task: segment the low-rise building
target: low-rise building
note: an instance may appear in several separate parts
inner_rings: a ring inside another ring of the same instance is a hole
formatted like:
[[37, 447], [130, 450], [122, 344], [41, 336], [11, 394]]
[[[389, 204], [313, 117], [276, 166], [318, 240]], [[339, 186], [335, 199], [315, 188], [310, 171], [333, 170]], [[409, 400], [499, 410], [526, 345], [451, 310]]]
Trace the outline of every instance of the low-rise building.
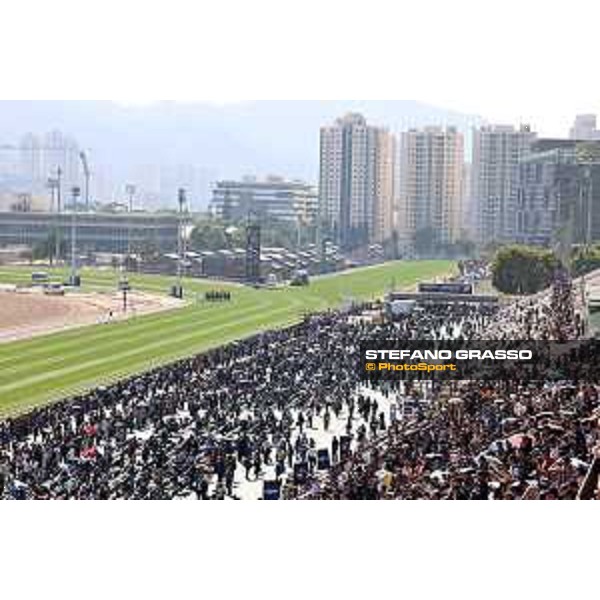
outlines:
[[[151, 246], [162, 252], [176, 251], [177, 246], [179, 221], [177, 215], [151, 213], [111, 214], [99, 213], [77, 213], [75, 216], [77, 249], [81, 252], [103, 252], [126, 253], [129, 246], [132, 251], [138, 251], [141, 246]], [[0, 246], [21, 245], [32, 247], [39, 243], [46, 241], [53, 232], [57, 232], [63, 239], [70, 240], [73, 217], [72, 213], [28, 212], [0, 212]]]
[[259, 217], [263, 216], [291, 223], [311, 223], [315, 222], [318, 210], [318, 197], [315, 189], [312, 185], [296, 180], [289, 180], [272, 176], [263, 181], [250, 177], [244, 178], [240, 181], [226, 180], [216, 182], [213, 192], [211, 204], [211, 210], [214, 215], [227, 221], [237, 221], [246, 219], [250, 213]]

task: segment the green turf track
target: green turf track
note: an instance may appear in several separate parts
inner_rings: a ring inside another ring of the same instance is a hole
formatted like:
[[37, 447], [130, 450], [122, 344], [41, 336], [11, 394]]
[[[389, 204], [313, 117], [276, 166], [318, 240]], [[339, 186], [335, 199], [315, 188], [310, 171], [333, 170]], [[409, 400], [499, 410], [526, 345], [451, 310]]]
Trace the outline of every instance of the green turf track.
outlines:
[[[202, 280], [188, 280], [185, 285], [190, 302], [183, 308], [110, 324], [89, 326], [33, 339], [0, 345], [0, 414], [9, 414], [80, 392], [95, 386], [249, 335], [264, 329], [284, 326], [298, 320], [303, 314], [338, 306], [351, 299], [370, 299], [380, 296], [394, 284], [398, 288], [409, 288], [419, 281], [446, 274], [455, 268], [449, 261], [421, 261], [417, 262], [395, 262], [314, 279], [309, 287], [262, 290]], [[82, 275], [85, 290], [114, 290], [117, 278], [112, 270], [105, 271], [84, 269]], [[145, 275], [131, 275], [130, 280], [135, 289], [164, 294], [173, 282], [173, 278]], [[216, 288], [232, 290], [233, 299], [230, 303], [208, 303], [192, 301], [194, 294]], [[0, 283], [29, 283], [31, 270], [2, 267], [0, 271]], [[64, 274], [56, 271], [52, 274], [59, 278]]]

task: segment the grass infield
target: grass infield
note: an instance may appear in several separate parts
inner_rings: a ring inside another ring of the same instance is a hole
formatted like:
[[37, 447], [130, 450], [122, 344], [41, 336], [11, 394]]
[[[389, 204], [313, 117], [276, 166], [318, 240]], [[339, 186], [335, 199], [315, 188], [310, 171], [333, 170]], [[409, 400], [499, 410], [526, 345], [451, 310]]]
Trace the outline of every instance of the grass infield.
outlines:
[[[254, 289], [237, 285], [204, 280], [186, 280], [185, 286], [188, 302], [183, 308], [109, 324], [95, 325], [35, 338], [0, 345], [0, 415], [12, 414], [89, 389], [264, 330], [288, 325], [299, 320], [304, 314], [341, 306], [347, 301], [374, 299], [393, 287], [407, 289], [419, 282], [454, 272], [455, 266], [449, 261], [397, 261], [313, 279], [310, 286], [302, 288]], [[117, 277], [112, 270], [84, 269], [81, 274], [85, 291], [115, 290]], [[132, 274], [129, 278], [134, 289], [165, 295], [173, 281], [170, 277]], [[30, 281], [32, 269], [0, 267], [0, 283], [25, 283]], [[229, 289], [232, 293], [232, 302], [206, 303], [195, 298], [210, 289]], [[47, 270], [58, 278], [63, 272]]]

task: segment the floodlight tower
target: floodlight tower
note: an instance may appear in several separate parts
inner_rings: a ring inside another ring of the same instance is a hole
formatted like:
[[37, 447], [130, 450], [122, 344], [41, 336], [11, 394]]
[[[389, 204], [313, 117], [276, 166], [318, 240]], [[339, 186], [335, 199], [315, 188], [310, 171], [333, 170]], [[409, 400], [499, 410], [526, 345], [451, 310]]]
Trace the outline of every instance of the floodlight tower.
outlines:
[[57, 212], [60, 214], [62, 210], [62, 169], [59, 165], [56, 170], [57, 202]]
[[47, 180], [46, 186], [50, 191], [51, 206], [50, 209], [51, 212], [56, 212], [56, 193], [58, 182], [55, 177], [49, 176]]
[[57, 207], [56, 205], [57, 213], [57, 217], [58, 223], [56, 231], [56, 237], [55, 242], [56, 244], [55, 253], [57, 257], [57, 261], [60, 257], [61, 237], [61, 221], [62, 199], [62, 170], [59, 165], [56, 170], [56, 191]]
[[77, 213], [77, 202], [81, 192], [80, 188], [78, 186], [74, 186], [71, 191], [72, 193], [72, 202], [71, 225], [71, 280], [70, 282], [72, 286], [78, 286], [77, 267], [76, 244]]
[[89, 190], [90, 172], [87, 157], [84, 151], [81, 151], [79, 154], [80, 160], [83, 168], [85, 185], [84, 190], [84, 198], [85, 202], [86, 210], [89, 211], [90, 205]]
[[185, 231], [187, 220], [187, 203], [186, 190], [181, 187], [178, 191], [179, 219], [178, 228], [178, 248], [177, 279], [177, 285], [179, 297], [182, 297], [183, 293], [182, 279], [183, 275], [183, 262], [186, 258], [186, 231]]
[[127, 184], [125, 190], [128, 197], [128, 219], [127, 242], [127, 257], [125, 263], [125, 267], [128, 271], [129, 264], [131, 259], [131, 238], [132, 222], [131, 222], [133, 210], [134, 198], [136, 191], [136, 186], [132, 184]]
[[[50, 176], [47, 180], [47, 187], [49, 188], [51, 196], [51, 212], [56, 214], [56, 193], [58, 186], [58, 178]], [[54, 255], [51, 261], [53, 263], [59, 259], [58, 254], [59, 250], [57, 241], [58, 239], [58, 229], [59, 225], [57, 219], [55, 219], [53, 228], [55, 240], [55, 244]]]

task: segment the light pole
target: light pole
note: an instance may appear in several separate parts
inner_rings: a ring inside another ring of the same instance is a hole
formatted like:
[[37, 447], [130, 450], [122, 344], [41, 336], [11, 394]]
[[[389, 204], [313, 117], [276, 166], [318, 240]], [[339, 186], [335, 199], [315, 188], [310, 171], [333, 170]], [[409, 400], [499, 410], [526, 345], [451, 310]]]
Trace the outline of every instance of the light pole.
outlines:
[[72, 202], [71, 225], [71, 285], [75, 287], [79, 287], [79, 283], [77, 275], [76, 237], [77, 219], [77, 202], [81, 192], [80, 188], [78, 186], [74, 186], [71, 191], [72, 193]]
[[84, 196], [86, 209], [89, 213], [90, 205], [89, 190], [90, 176], [90, 172], [87, 159], [86, 153], [82, 150], [79, 154], [80, 160], [83, 168], [84, 174], [84, 185], [85, 183], [84, 192]]
[[131, 258], [131, 239], [132, 223], [131, 223], [133, 208], [134, 197], [136, 192], [136, 187], [132, 184], [127, 184], [125, 190], [128, 197], [128, 219], [127, 242], [127, 255], [125, 263], [125, 268], [128, 272]]
[[123, 312], [126, 313], [128, 309], [128, 292], [132, 289], [127, 278], [124, 274], [122, 274], [118, 286], [119, 290], [122, 292], [123, 308]]
[[[58, 185], [58, 180], [53, 177], [48, 177], [47, 183], [47, 187], [49, 188], [51, 196], [51, 213], [56, 213], [56, 192]], [[49, 247], [48, 252], [51, 256], [51, 265], [58, 260], [58, 249], [57, 240], [58, 232], [57, 234], [58, 224], [55, 218], [54, 220], [54, 227], [53, 227], [55, 247], [52, 252]]]
[[182, 278], [183, 276], [183, 262], [185, 259], [186, 249], [185, 234], [185, 214], [187, 207], [186, 191], [183, 187], [178, 190], [179, 217], [178, 238], [178, 251], [177, 274], [177, 296], [181, 299], [183, 296]]
[[60, 214], [62, 210], [62, 170], [60, 166], [58, 166], [56, 172], [57, 199], [57, 212]]
[[50, 191], [51, 206], [50, 211], [54, 213], [56, 209], [55, 205], [56, 201], [55, 195], [56, 195], [57, 182], [56, 178], [48, 177], [46, 186]]
[[57, 224], [55, 240], [56, 247], [55, 248], [55, 254], [57, 258], [57, 262], [60, 258], [61, 242], [61, 219], [62, 201], [61, 203], [62, 189], [61, 180], [62, 174], [62, 170], [59, 165], [56, 170], [56, 176], [55, 180], [56, 184], [57, 216]]

